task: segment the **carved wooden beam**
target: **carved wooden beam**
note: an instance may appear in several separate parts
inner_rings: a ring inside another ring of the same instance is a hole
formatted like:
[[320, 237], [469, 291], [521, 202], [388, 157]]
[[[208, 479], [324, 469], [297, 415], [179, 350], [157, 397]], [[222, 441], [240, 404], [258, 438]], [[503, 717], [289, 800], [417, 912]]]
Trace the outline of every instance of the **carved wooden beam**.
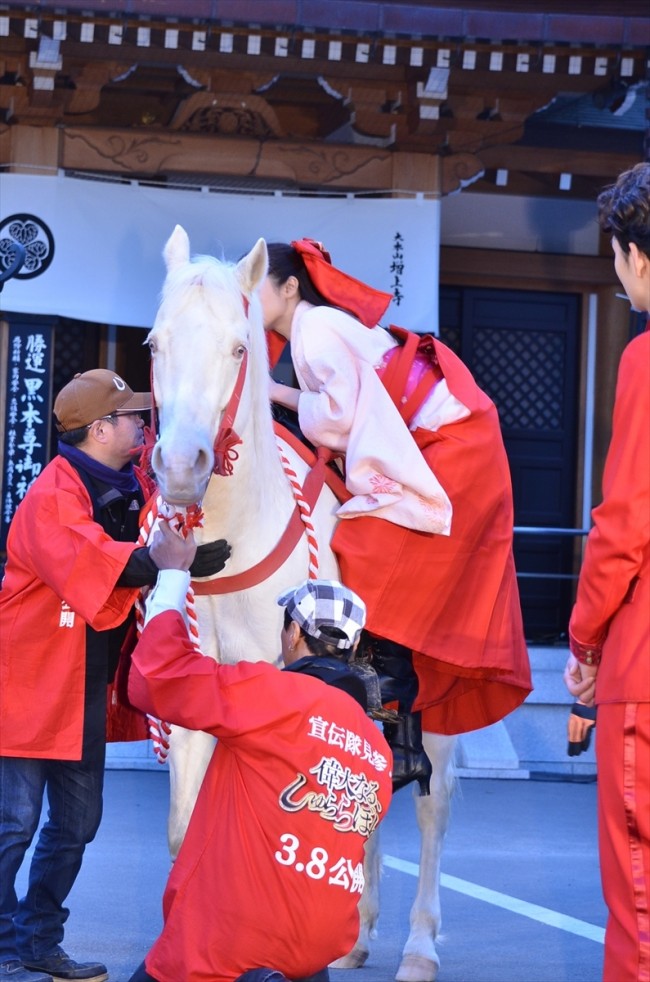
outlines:
[[91, 112], [96, 109], [100, 102], [102, 89], [107, 83], [128, 71], [132, 67], [124, 62], [110, 61], [88, 61], [81, 67], [71, 69], [70, 78], [75, 87], [67, 95], [65, 111], [69, 113], [79, 114]]
[[319, 143], [308, 144], [279, 140], [261, 141], [238, 138], [210, 138], [189, 133], [147, 132], [66, 127], [61, 130], [61, 167], [68, 169], [153, 177], [171, 177], [175, 174], [195, 173], [206, 177], [206, 183], [215, 178], [242, 177], [287, 183], [304, 188], [328, 188], [341, 190], [418, 193], [436, 195], [448, 193], [475, 180], [482, 172], [482, 162], [468, 153], [440, 158], [434, 155], [393, 152], [379, 148]]
[[170, 123], [169, 129], [173, 131], [180, 130], [191, 132], [217, 134], [221, 136], [247, 136], [259, 139], [279, 138], [285, 135], [281, 125], [274, 111], [262, 97], [249, 93], [220, 91], [198, 92], [188, 97], [182, 102]]
[[483, 174], [484, 170], [482, 163], [478, 156], [471, 153], [465, 152], [461, 153], [452, 153], [439, 158], [441, 162], [441, 177], [440, 192], [443, 196], [459, 190], [473, 183]]
[[381, 188], [387, 190], [392, 188], [391, 153], [370, 148], [322, 144], [309, 145], [283, 141], [261, 141], [239, 138], [211, 138], [187, 133], [147, 132], [120, 130], [66, 128], [62, 132], [62, 166], [66, 168], [143, 176], [168, 176], [177, 173], [194, 173], [208, 177], [247, 177], [290, 182], [303, 186], [339, 187], [352, 190]]

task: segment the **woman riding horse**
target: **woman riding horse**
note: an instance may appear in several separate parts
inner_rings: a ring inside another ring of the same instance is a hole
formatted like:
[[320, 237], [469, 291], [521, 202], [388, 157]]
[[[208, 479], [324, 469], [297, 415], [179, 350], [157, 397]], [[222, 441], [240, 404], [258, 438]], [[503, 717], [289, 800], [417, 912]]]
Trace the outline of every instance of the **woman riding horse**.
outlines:
[[[399, 698], [401, 710], [420, 710], [386, 732], [397, 762], [405, 755], [403, 781], [417, 779], [426, 794], [420, 739], [420, 723], [427, 731], [453, 735], [482, 727], [502, 719], [524, 701], [532, 686], [512, 553], [513, 512], [510, 476], [496, 408], [457, 356], [436, 338], [377, 325], [392, 298], [338, 270], [321, 244], [304, 238], [289, 244], [269, 243], [269, 272], [259, 291], [270, 350], [277, 357], [287, 340], [291, 342], [291, 355], [299, 389], [271, 381], [271, 400], [297, 412], [302, 433], [315, 445], [323, 445], [345, 457], [345, 480], [351, 498], [338, 509], [339, 522], [333, 540], [343, 581], [363, 598], [368, 608], [368, 642], [382, 681], [384, 701]], [[420, 686], [414, 687], [411, 660]]]

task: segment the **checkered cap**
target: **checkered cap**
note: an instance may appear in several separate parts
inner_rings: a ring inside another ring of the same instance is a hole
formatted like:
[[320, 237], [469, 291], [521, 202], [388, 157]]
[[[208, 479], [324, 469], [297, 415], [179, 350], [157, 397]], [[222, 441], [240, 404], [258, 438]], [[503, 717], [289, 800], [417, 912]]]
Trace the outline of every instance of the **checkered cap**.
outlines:
[[[308, 580], [298, 586], [286, 591], [278, 597], [277, 603], [286, 608], [292, 620], [296, 621], [305, 633], [341, 649], [351, 648], [357, 640], [365, 623], [366, 615], [366, 606], [358, 595], [339, 582], [327, 580]], [[344, 638], [337, 637], [331, 632], [331, 628], [337, 628], [345, 634]]]

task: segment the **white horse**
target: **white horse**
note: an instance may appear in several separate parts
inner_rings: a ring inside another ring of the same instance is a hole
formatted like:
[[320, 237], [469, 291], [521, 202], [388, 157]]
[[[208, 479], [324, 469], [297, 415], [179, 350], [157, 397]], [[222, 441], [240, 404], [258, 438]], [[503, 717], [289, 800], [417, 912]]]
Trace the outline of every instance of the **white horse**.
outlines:
[[[329, 545], [338, 501], [326, 486], [307, 520], [306, 530], [287, 559], [255, 585], [235, 579], [271, 554], [296, 508], [293, 486], [304, 483], [309, 466], [285, 443], [281, 451], [295, 477], [289, 479], [276, 441], [268, 395], [268, 358], [257, 289], [267, 272], [267, 250], [263, 238], [236, 266], [206, 256], [191, 259], [188, 235], [177, 225], [164, 250], [167, 272], [160, 307], [148, 341], [153, 361], [153, 388], [159, 416], [159, 437], [153, 449], [152, 463], [163, 500], [180, 508], [202, 503], [204, 526], [196, 531], [198, 542], [226, 538], [233, 548], [225, 570], [212, 579], [225, 581], [227, 592], [195, 597], [201, 651], [222, 663], [234, 663], [241, 659], [278, 661], [282, 610], [275, 601], [280, 592], [312, 575], [337, 579], [337, 563]], [[411, 913], [411, 929], [396, 978], [402, 982], [433, 982], [440, 964], [434, 943], [440, 927], [439, 877], [441, 848], [448, 821], [454, 738], [424, 734], [424, 744], [433, 766], [430, 796], [415, 798], [421, 840], [420, 873], [417, 894]], [[171, 856], [178, 852], [215, 741], [209, 735], [173, 727], [170, 739], [170, 812], [168, 830]], [[360, 902], [361, 934], [352, 952], [334, 965], [339, 968], [360, 967], [367, 959], [379, 912], [378, 877], [381, 864], [376, 836], [369, 841], [366, 858], [366, 886]], [[215, 457], [222, 463], [214, 477]]]

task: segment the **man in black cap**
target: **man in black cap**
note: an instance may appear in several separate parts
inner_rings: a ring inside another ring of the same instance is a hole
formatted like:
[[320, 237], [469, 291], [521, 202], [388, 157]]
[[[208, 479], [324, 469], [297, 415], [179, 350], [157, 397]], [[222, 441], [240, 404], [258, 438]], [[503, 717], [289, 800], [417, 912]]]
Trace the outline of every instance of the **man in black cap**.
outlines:
[[[76, 376], [58, 395], [54, 407], [59, 437], [58, 453], [31, 486], [16, 511], [8, 534], [6, 571], [0, 595], [0, 884], [0, 979], [15, 982], [48, 982], [60, 980], [103, 982], [109, 977], [102, 963], [77, 963], [60, 948], [69, 911], [63, 906], [79, 872], [85, 847], [95, 837], [101, 817], [105, 752], [107, 683], [113, 679], [131, 611], [140, 587], [155, 582], [158, 569], [155, 543], [150, 548], [137, 545], [140, 509], [155, 487], [133, 464], [133, 455], [143, 444], [143, 415], [152, 405], [148, 393], [134, 393], [117, 373], [100, 368]], [[26, 897], [18, 902], [14, 886], [16, 875], [39, 824], [45, 789], [50, 803], [48, 817], [40, 833], [31, 863]], [[230, 550], [222, 540], [207, 545], [193, 568], [194, 575], [206, 576], [222, 569]]]

